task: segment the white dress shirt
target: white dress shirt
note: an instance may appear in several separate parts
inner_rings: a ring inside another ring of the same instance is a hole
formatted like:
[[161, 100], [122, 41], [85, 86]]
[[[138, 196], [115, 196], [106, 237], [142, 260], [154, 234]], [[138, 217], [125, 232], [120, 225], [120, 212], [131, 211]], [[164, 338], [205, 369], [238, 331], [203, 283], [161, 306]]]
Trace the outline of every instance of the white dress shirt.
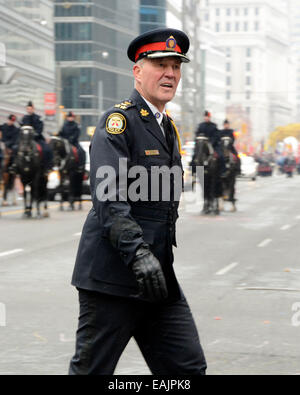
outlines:
[[156, 119], [161, 129], [164, 136], [165, 136], [165, 133], [162, 125], [163, 117], [164, 113], [166, 116], [166, 113], [165, 108], [162, 113], [158, 110], [156, 106], [155, 106], [151, 103], [148, 101], [142, 96], [142, 97], [152, 112]]

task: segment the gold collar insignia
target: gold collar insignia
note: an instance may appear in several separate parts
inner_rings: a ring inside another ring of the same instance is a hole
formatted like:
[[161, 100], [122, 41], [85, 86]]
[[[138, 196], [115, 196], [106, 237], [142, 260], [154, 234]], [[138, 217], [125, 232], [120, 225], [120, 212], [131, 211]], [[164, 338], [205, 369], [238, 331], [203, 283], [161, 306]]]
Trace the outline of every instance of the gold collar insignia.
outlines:
[[141, 116], [145, 117], [149, 116], [149, 112], [146, 110], [145, 109], [141, 109], [140, 113], [141, 115]]

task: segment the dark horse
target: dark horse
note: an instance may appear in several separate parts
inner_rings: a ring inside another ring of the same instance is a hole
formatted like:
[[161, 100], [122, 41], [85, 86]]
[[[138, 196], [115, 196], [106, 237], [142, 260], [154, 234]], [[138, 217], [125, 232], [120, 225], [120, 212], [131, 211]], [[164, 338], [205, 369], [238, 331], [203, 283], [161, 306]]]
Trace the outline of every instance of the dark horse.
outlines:
[[238, 173], [238, 159], [232, 152], [232, 146], [233, 142], [231, 138], [227, 136], [221, 138], [221, 148], [223, 153], [226, 169], [225, 175], [222, 178], [223, 196], [223, 200], [231, 203], [232, 207], [231, 211], [235, 212], [236, 208], [235, 201], [236, 203], [235, 194], [235, 189], [236, 177]]
[[80, 164], [78, 154], [77, 148], [71, 144], [67, 139], [55, 136], [51, 138], [50, 145], [53, 151], [54, 165], [59, 170], [60, 178], [59, 192], [61, 196], [60, 209], [63, 210], [63, 201], [69, 201], [71, 211], [75, 209], [74, 203], [79, 201], [79, 209], [82, 209], [82, 199], [81, 201], [83, 180], [85, 168], [84, 164]]
[[193, 176], [195, 182], [195, 171], [197, 166], [201, 166], [203, 169], [203, 177], [201, 177], [204, 184], [202, 188], [204, 195], [204, 203], [202, 213], [205, 214], [213, 213], [217, 215], [219, 214], [219, 209], [218, 198], [221, 194], [219, 191], [219, 165], [218, 160], [211, 143], [207, 137], [203, 136], [197, 136], [196, 141], [195, 148], [192, 162]]
[[12, 150], [8, 148], [3, 144], [2, 150], [3, 156], [2, 163], [0, 166], [0, 172], [1, 188], [3, 192], [2, 206], [8, 206], [8, 198], [10, 191], [12, 195], [12, 205], [16, 205], [16, 192], [14, 188], [15, 179], [16, 175], [13, 169], [12, 162]]
[[43, 163], [41, 151], [41, 147], [34, 141], [34, 129], [30, 126], [23, 126], [20, 130], [19, 146], [15, 160], [14, 165], [16, 173], [19, 174], [24, 190], [23, 194], [24, 198], [24, 217], [29, 219], [32, 215], [33, 202], [36, 202], [37, 218], [41, 218], [40, 204], [44, 201], [44, 217], [48, 217], [49, 215], [47, 211], [47, 182], [48, 178]]

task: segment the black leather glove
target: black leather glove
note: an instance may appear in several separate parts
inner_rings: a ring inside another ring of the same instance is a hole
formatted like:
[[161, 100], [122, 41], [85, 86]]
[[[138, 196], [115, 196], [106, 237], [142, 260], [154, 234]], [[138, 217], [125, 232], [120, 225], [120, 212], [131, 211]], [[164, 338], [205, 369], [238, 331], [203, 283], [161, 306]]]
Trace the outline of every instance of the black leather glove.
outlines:
[[136, 277], [137, 283], [138, 283], [139, 293], [140, 296], [152, 302], [157, 302], [167, 298], [168, 292], [164, 275], [160, 264], [156, 257], [152, 253], [147, 245], [143, 245], [136, 250], [136, 255], [132, 264], [132, 269]]

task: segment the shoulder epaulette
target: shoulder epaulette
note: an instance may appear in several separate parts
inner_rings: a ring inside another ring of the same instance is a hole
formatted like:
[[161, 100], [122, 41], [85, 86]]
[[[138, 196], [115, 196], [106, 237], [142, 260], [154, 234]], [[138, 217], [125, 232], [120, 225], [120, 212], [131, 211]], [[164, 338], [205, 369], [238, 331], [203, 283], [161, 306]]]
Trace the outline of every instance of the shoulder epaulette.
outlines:
[[134, 103], [131, 101], [125, 101], [119, 104], [117, 104], [113, 107], [121, 109], [122, 110], [127, 110], [129, 108], [134, 106]]

